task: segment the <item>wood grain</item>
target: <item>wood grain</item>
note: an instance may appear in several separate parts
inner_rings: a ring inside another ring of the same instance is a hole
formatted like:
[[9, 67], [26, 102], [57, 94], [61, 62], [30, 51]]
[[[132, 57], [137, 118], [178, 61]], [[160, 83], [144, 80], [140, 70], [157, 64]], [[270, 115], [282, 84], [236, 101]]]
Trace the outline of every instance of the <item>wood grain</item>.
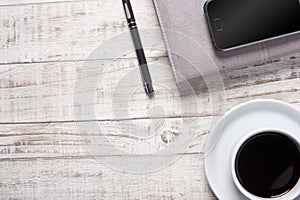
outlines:
[[[0, 6], [16, 6], [25, 5], [40, 4], [44, 4], [57, 3], [74, 2], [79, 2], [82, 0], [1, 0], [0, 2]], [[88, 0], [90, 1], [92, 0]], [[97, 0], [93, 0], [95, 1]]]
[[214, 199], [205, 179], [202, 162], [203, 156], [199, 154], [183, 156], [176, 164], [158, 172], [144, 175], [139, 175], [117, 172], [108, 168], [103, 166], [93, 159], [88, 157], [76, 158], [47, 159], [13, 160], [1, 161], [1, 167], [2, 171], [1, 176], [1, 191], [4, 196], [19, 199], [48, 199], [52, 198], [59, 199], [167, 199], [204, 199], [209, 200]]
[[[13, 5], [22, 1], [13, 1], [9, 5], [1, 7], [0, 20], [1, 39], [0, 42], [0, 63], [23, 63], [72, 60], [71, 61], [88, 59], [89, 55], [104, 42], [115, 37], [124, 37], [125, 42], [118, 44], [118, 48], [123, 48], [128, 49], [128, 43], [132, 46], [126, 21], [121, 3], [117, 3], [109, 0], [100, 1], [59, 1], [55, 3], [46, 3], [28, 4], [25, 2], [17, 6]], [[152, 57], [166, 55], [164, 48], [164, 43], [162, 39], [152, 2], [148, 1], [133, 2], [133, 6], [139, 6], [139, 12], [136, 12], [136, 16], [140, 29], [148, 29], [140, 32], [146, 46], [152, 47], [152, 49], [147, 51], [147, 56]], [[97, 59], [112, 58], [116, 58], [105, 54], [97, 56]], [[133, 53], [126, 57], [134, 57]], [[48, 2], [46, 1], [36, 1], [39, 2]]]
[[[148, 119], [138, 120], [127, 120], [116, 122], [106, 121], [100, 122], [96, 122], [100, 128], [93, 128], [93, 122], [80, 122], [50, 123], [5, 124], [0, 124], [0, 159], [41, 158], [57, 158], [65, 156], [84, 156], [92, 154], [86, 149], [86, 145], [89, 148], [90, 139], [97, 139], [98, 148], [109, 149], [109, 151], [101, 152], [100, 156], [140, 155], [139, 154], [147, 155], [165, 148], [176, 140], [179, 140], [181, 134], [188, 134], [188, 132], [180, 132], [185, 125], [184, 122], [192, 121], [190, 129], [194, 131], [191, 135], [191, 141], [185, 146], [182, 144], [172, 152], [172, 155], [187, 153], [196, 153], [203, 152], [202, 146], [209, 131], [211, 118], [206, 117], [199, 120], [196, 118], [187, 118], [183, 120], [180, 118], [171, 118], [152, 120]], [[180, 146], [186, 149], [181, 153]]]

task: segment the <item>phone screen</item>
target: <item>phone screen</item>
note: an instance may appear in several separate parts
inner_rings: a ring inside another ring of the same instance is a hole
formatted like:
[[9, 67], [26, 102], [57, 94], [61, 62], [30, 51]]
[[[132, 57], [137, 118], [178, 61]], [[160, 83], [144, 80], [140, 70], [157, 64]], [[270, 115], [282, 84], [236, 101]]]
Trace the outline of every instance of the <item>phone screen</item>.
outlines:
[[300, 31], [300, 0], [210, 0], [205, 6], [206, 15], [210, 28], [211, 35], [215, 46], [220, 50], [224, 50], [249, 44], [293, 33]]

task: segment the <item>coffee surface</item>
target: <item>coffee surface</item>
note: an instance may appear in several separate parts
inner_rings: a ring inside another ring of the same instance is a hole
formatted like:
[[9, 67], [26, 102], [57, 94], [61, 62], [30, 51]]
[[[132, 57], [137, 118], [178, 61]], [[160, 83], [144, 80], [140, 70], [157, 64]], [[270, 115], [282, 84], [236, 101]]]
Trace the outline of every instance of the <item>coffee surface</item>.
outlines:
[[300, 161], [299, 146], [289, 138], [281, 133], [271, 132], [264, 132], [253, 136], [243, 143], [238, 152], [235, 161], [235, 170], [240, 184], [249, 192], [256, 196], [267, 198], [277, 197], [278, 196], [283, 195], [291, 190], [299, 181], [300, 169]]

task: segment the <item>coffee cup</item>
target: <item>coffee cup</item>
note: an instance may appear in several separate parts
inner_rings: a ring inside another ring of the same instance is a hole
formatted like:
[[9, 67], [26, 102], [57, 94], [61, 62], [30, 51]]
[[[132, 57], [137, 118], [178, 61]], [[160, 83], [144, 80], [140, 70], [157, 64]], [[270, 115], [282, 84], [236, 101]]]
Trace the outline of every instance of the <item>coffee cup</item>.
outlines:
[[300, 183], [299, 179], [300, 171], [300, 153], [299, 155], [300, 140], [295, 133], [291, 133], [284, 130], [269, 128], [264, 128], [248, 133], [234, 145], [231, 158], [231, 174], [236, 187], [243, 195], [252, 200], [291, 200], [297, 198], [300, 193]]

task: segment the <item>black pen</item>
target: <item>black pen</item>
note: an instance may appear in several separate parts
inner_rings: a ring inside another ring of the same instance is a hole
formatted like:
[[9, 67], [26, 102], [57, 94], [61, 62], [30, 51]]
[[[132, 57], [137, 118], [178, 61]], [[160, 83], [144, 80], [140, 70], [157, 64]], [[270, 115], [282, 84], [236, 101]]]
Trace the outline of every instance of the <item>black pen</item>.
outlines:
[[143, 48], [142, 44], [138, 30], [131, 4], [129, 0], [121, 0], [123, 1], [123, 5], [125, 12], [127, 20], [131, 35], [135, 48], [140, 68], [141, 77], [142, 77], [143, 84], [146, 94], [150, 97], [154, 95], [154, 91], [150, 74]]

